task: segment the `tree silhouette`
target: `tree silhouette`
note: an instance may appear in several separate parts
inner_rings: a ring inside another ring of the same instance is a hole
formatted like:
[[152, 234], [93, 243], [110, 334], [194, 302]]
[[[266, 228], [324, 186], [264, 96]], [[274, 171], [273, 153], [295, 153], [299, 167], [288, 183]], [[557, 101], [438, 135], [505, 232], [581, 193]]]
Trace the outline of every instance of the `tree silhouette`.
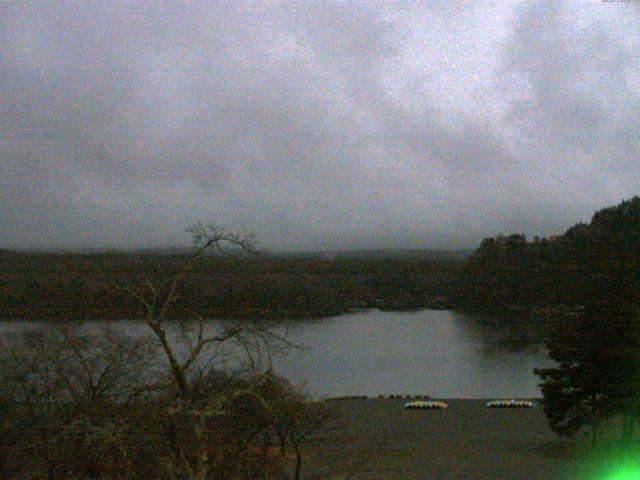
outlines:
[[624, 417], [623, 437], [633, 436], [633, 428], [640, 412], [640, 320], [636, 309], [629, 305], [621, 304], [602, 303], [588, 307], [572, 326], [564, 325], [547, 343], [550, 357], [559, 364], [556, 368], [536, 369], [535, 373], [541, 377], [544, 409], [551, 428], [561, 435], [572, 436], [584, 426], [591, 427], [595, 442], [599, 425], [605, 420], [616, 415]]

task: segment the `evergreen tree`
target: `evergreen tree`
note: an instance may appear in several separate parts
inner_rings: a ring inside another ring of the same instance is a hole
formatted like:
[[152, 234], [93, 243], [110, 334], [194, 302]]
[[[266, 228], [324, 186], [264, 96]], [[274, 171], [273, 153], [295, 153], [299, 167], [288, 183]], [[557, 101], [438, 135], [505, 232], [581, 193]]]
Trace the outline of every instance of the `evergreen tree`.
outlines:
[[589, 306], [583, 315], [571, 326], [563, 325], [562, 329], [547, 342], [550, 357], [558, 363], [557, 367], [534, 370], [542, 379], [541, 389], [544, 396], [543, 404], [551, 429], [564, 436], [572, 436], [584, 426], [591, 427], [595, 439], [598, 427], [604, 420], [615, 415], [621, 415], [624, 419], [623, 437], [633, 436], [633, 426], [640, 412], [640, 321], [636, 309], [628, 305], [610, 302]]
[[523, 233], [484, 239], [479, 247], [465, 263], [458, 295], [460, 303], [464, 305], [497, 307], [543, 305], [551, 303], [585, 304], [591, 301], [605, 301], [613, 294], [625, 303], [640, 303], [640, 197], [635, 197], [616, 206], [603, 209], [595, 213], [590, 224], [579, 223], [567, 230], [564, 235], [528, 243]]

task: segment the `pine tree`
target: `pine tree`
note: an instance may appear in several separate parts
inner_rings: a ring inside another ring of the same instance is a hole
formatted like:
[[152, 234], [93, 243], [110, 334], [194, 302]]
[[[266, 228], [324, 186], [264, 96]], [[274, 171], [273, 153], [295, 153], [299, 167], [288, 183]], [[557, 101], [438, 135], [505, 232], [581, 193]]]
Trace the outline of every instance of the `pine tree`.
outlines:
[[635, 308], [608, 303], [588, 307], [583, 315], [570, 326], [566, 325], [547, 342], [550, 357], [559, 364], [554, 368], [536, 369], [535, 373], [542, 378], [543, 405], [550, 427], [559, 434], [571, 437], [583, 427], [591, 427], [595, 441], [599, 424], [616, 414], [624, 417], [623, 437], [633, 436], [633, 426], [640, 412], [640, 319]]

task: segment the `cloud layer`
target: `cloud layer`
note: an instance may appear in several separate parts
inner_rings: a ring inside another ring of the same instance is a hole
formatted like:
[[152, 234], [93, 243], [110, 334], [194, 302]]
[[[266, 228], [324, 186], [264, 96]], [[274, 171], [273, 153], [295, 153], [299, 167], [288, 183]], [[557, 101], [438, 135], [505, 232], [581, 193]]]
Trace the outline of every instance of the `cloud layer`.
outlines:
[[638, 193], [640, 182], [640, 56], [640, 6], [634, 3], [571, 2], [465, 4], [453, 2], [232, 2], [197, 3], [89, 2], [55, 5], [21, 2], [0, 5], [0, 246], [29, 248], [132, 247], [185, 243], [184, 227], [197, 220], [243, 226], [258, 234], [264, 246], [276, 250], [372, 248], [470, 248], [486, 236], [514, 232], [544, 235], [559, 233], [575, 222], [588, 220], [593, 211]]

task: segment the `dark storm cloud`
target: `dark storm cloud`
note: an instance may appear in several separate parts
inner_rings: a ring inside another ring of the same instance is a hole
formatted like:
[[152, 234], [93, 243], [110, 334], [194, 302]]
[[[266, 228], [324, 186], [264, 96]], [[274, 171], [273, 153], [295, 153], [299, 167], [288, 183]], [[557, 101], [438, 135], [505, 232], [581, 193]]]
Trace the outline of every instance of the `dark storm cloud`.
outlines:
[[387, 247], [472, 247], [484, 236], [513, 231], [549, 235], [589, 217], [593, 210], [635, 194], [640, 176], [636, 127], [640, 119], [638, 45], [639, 10], [631, 5], [561, 3], [475, 5], [440, 3], [314, 2], [119, 3], [71, 3], [57, 6], [22, 2], [0, 4], [0, 136], [0, 244], [11, 247], [140, 246], [183, 242], [183, 228], [192, 221], [210, 219], [256, 231], [265, 246], [280, 249]]

